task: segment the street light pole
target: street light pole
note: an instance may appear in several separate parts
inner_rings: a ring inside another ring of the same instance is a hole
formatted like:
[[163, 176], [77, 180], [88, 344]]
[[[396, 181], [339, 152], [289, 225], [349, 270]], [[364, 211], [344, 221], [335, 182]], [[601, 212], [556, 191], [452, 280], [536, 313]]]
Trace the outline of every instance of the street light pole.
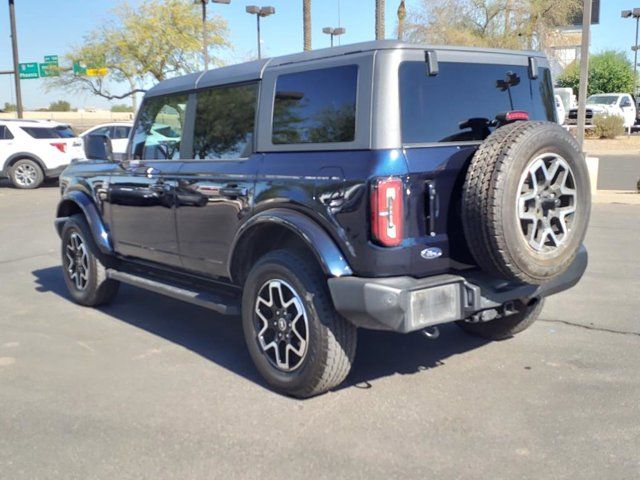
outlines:
[[331, 27], [324, 27], [323, 29], [323, 33], [330, 35], [331, 39], [331, 47], [335, 46], [334, 45], [334, 37], [337, 36], [342, 35], [346, 33], [346, 29], [342, 27], [333, 28]]
[[18, 48], [17, 33], [15, 17], [15, 11], [14, 0], [9, 0], [10, 25], [12, 44], [14, 79], [15, 83], [17, 114], [18, 118], [23, 118], [23, 108], [21, 90], [19, 71], [19, 63]]
[[635, 41], [632, 49], [634, 52], [634, 75], [633, 92], [634, 98], [637, 94], [637, 73], [638, 41], [640, 21], [640, 8], [635, 8], [632, 10], [625, 10], [621, 12], [622, 18], [628, 18], [632, 17], [636, 19], [636, 24]]
[[261, 25], [260, 21], [261, 17], [266, 17], [275, 14], [275, 8], [271, 6], [257, 7], [259, 6], [246, 6], [246, 12], [250, 14], [255, 14], [257, 18], [257, 31], [258, 53], [258, 59], [261, 59]]
[[[207, 4], [209, 0], [194, 0], [194, 4], [201, 4], [202, 8], [202, 27], [203, 47], [203, 51], [204, 71], [208, 70], [209, 65], [210, 61], [208, 49], [209, 44], [208, 40], [207, 23]], [[230, 0], [211, 0], [212, 3], [225, 4], [230, 4]]]
[[588, 70], [589, 56], [590, 30], [592, 6], [592, 0], [583, 0], [583, 14], [582, 37], [580, 64], [580, 76], [578, 100], [577, 141], [583, 151], [584, 140], [586, 113], [586, 100], [588, 85]]

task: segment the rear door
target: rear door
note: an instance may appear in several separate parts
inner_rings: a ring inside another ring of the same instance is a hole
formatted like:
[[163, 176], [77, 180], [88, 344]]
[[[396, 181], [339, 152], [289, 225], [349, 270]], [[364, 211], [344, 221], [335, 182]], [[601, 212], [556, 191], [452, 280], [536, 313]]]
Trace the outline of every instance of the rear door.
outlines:
[[258, 94], [258, 82], [202, 89], [195, 93], [196, 105], [194, 119], [192, 148], [188, 160], [184, 161], [179, 174], [176, 196], [177, 227], [180, 250], [184, 267], [197, 272], [218, 277], [226, 276], [228, 256], [234, 236], [239, 226], [249, 214], [252, 208], [254, 184], [260, 156], [254, 153], [254, 136]]
[[[146, 99], [137, 119], [131, 147], [132, 159], [121, 162], [118, 170], [111, 175], [107, 201], [110, 211], [110, 223], [115, 249], [119, 254], [169, 265], [180, 266], [175, 221], [177, 174], [181, 166], [182, 133], [184, 128], [188, 97], [185, 93]], [[170, 125], [175, 135], [170, 139], [159, 138], [153, 131], [158, 124]]]

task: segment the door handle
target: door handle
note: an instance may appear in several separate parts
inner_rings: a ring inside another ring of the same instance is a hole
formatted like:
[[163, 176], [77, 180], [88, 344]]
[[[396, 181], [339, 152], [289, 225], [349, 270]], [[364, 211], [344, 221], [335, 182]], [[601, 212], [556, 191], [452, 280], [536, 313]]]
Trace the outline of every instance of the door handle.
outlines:
[[153, 167], [148, 167], [145, 171], [147, 178], [152, 178], [160, 174], [160, 171], [157, 169]]
[[219, 191], [220, 195], [228, 197], [244, 197], [248, 196], [248, 189], [244, 187], [239, 187], [236, 185], [227, 185], [229, 186], [222, 187]]

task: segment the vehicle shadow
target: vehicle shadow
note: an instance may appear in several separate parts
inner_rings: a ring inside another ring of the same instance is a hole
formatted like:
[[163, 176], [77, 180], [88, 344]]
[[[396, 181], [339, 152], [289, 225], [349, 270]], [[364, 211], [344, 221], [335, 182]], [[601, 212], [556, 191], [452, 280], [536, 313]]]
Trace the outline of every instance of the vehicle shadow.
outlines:
[[[59, 183], [58, 178], [46, 178], [40, 187], [38, 187], [39, 189], [48, 188], [59, 188]], [[0, 188], [14, 188], [11, 182], [8, 178], [2, 178], [0, 181]]]
[[[224, 317], [208, 310], [160, 295], [123, 285], [115, 302], [99, 309], [114, 318], [180, 345], [213, 362], [251, 381], [268, 388], [253, 366], [245, 345], [240, 319], [236, 317]], [[454, 325], [441, 326], [441, 337], [431, 341], [418, 333], [404, 335], [392, 333], [360, 330], [358, 334], [358, 346], [355, 361], [349, 377], [338, 389], [351, 388], [372, 388], [377, 379], [397, 374], [414, 374], [443, 365], [447, 358], [469, 351], [484, 345], [486, 341], [467, 336]], [[58, 266], [33, 271], [37, 292], [51, 292], [71, 301]]]

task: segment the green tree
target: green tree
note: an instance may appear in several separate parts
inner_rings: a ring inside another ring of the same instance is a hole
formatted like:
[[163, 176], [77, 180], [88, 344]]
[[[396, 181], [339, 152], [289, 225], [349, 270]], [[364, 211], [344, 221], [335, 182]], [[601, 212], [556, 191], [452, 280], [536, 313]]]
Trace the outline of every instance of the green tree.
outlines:
[[[588, 95], [600, 93], [631, 93], [633, 88], [633, 71], [632, 62], [630, 62], [624, 52], [611, 50], [590, 56], [589, 62], [588, 83]], [[568, 87], [573, 89], [575, 94], [578, 92], [580, 72], [579, 62], [577, 61], [569, 65], [557, 80], [557, 84], [562, 87]]]
[[118, 105], [113, 105], [111, 108], [111, 112], [117, 113], [128, 112], [133, 112], [133, 108], [131, 106], [124, 104], [116, 104]]
[[5, 102], [4, 104], [3, 111], [6, 112], [13, 112], [17, 111], [17, 106], [8, 102]]
[[421, 0], [416, 7], [410, 9], [405, 27], [405, 36], [409, 41], [439, 44], [447, 44], [520, 49], [525, 48], [544, 49], [559, 26], [566, 25], [570, 17], [577, 12], [581, 4], [581, 0]]
[[[202, 41], [202, 20], [198, 9], [194, 8], [193, 2], [185, 0], [144, 0], [135, 7], [125, 1], [111, 11], [113, 20], [86, 36], [82, 45], [73, 48], [65, 57], [68, 68], [61, 68], [61, 76], [50, 79], [47, 86], [48, 90], [63, 89], [74, 92], [88, 92], [110, 100], [131, 97], [135, 99], [135, 93], [143, 92], [142, 85], [158, 82], [173, 76], [198, 71], [201, 63]], [[228, 47], [226, 22], [219, 17], [208, 20], [208, 38], [211, 57], [214, 63], [221, 63], [215, 52]], [[84, 75], [75, 75], [70, 66], [75, 60], [91, 67], [107, 67], [108, 73], [103, 77], [91, 77]], [[117, 94], [111, 89], [115, 86], [125, 83], [125, 93]]]
[[62, 100], [58, 100], [58, 101], [50, 103], [49, 110], [49, 111], [58, 112], [67, 112], [71, 111], [71, 106], [69, 102], [67, 101]]

